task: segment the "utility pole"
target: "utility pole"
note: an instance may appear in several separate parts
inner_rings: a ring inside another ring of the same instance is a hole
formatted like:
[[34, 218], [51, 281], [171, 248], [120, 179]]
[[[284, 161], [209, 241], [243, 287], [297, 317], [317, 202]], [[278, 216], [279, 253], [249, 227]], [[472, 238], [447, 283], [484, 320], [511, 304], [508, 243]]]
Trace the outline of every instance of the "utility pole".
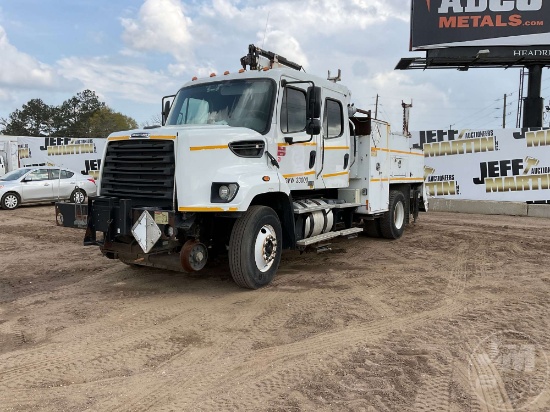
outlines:
[[375, 119], [377, 119], [378, 111], [379, 96], [377, 93], [376, 97], [375, 112], [374, 120]]
[[507, 128], [506, 127], [506, 119], [507, 101], [507, 94], [504, 94], [503, 114], [503, 129]]

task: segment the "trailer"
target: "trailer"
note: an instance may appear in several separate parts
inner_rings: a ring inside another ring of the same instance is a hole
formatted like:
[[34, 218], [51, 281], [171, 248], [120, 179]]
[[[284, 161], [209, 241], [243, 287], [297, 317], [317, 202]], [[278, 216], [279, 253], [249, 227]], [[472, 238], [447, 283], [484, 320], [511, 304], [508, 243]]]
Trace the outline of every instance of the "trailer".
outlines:
[[109, 136], [103, 155], [98, 196], [89, 199], [86, 212], [72, 210], [70, 205], [57, 205], [58, 220], [67, 225], [86, 222], [85, 244], [98, 246], [104, 256], [132, 265], [143, 265], [188, 272], [201, 271], [212, 256], [227, 253], [232, 277], [240, 287], [255, 289], [268, 285], [278, 269], [283, 249], [321, 250], [336, 237], [351, 238], [363, 232], [369, 236], [399, 239], [406, 225], [427, 207], [424, 185], [423, 152], [413, 148], [408, 136], [391, 133], [389, 124], [371, 118], [370, 112], [356, 109], [351, 100], [351, 91], [335, 78], [324, 79], [302, 72], [300, 65], [251, 44], [248, 54], [241, 59], [243, 68], [236, 73], [213, 74], [205, 79], [194, 78], [173, 95], [162, 99], [162, 126], [116, 133]]

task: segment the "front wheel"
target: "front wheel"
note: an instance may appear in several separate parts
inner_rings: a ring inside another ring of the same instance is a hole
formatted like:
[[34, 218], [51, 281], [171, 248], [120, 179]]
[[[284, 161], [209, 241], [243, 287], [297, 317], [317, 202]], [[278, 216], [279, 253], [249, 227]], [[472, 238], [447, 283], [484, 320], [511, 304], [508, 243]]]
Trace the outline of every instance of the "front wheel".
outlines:
[[18, 194], [10, 192], [5, 194], [4, 195], [1, 200], [1, 206], [3, 209], [10, 210], [16, 209], [20, 204], [20, 198]]
[[282, 252], [282, 231], [280, 221], [274, 210], [265, 206], [251, 206], [247, 212], [236, 221], [231, 233], [229, 245], [229, 264], [232, 277], [239, 286], [251, 289], [257, 289], [267, 285], [271, 282], [278, 268]]
[[404, 194], [400, 191], [396, 190], [391, 190], [389, 196], [389, 210], [382, 217], [380, 224], [381, 233], [384, 238], [391, 239], [397, 239], [402, 236], [405, 226], [405, 215], [406, 211]]

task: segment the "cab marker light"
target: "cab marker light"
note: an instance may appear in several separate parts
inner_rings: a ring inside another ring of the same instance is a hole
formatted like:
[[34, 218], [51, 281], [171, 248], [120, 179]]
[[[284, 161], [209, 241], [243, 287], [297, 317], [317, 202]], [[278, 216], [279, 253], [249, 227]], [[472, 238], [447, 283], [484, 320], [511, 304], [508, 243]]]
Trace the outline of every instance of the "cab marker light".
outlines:
[[195, 75], [192, 79], [192, 81], [196, 81], [198, 79]]
[[211, 73], [210, 76], [211, 78], [216, 76], [216, 73]]
[[224, 74], [224, 75], [228, 75], [231, 73], [229, 71], [225, 71]]

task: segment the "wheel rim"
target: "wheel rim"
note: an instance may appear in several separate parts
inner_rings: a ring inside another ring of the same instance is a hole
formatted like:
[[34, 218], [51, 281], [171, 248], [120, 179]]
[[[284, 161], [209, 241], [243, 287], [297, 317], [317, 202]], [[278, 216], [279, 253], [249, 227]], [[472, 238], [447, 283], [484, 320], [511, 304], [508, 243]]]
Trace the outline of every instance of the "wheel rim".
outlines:
[[394, 223], [395, 227], [399, 230], [403, 226], [404, 222], [405, 215], [404, 211], [404, 207], [402, 202], [398, 202], [395, 206], [394, 213]]
[[264, 225], [259, 231], [256, 237], [255, 246], [255, 262], [257, 267], [260, 272], [266, 272], [271, 268], [277, 255], [277, 251], [278, 247], [277, 242], [276, 233], [274, 229], [271, 225]]
[[84, 195], [81, 191], [77, 191], [76, 193], [75, 191], [75, 203], [83, 203], [84, 201]]
[[10, 194], [8, 195], [7, 195], [4, 201], [5, 206], [10, 209], [13, 208], [17, 207], [18, 203], [18, 200], [16, 196], [11, 194]]

